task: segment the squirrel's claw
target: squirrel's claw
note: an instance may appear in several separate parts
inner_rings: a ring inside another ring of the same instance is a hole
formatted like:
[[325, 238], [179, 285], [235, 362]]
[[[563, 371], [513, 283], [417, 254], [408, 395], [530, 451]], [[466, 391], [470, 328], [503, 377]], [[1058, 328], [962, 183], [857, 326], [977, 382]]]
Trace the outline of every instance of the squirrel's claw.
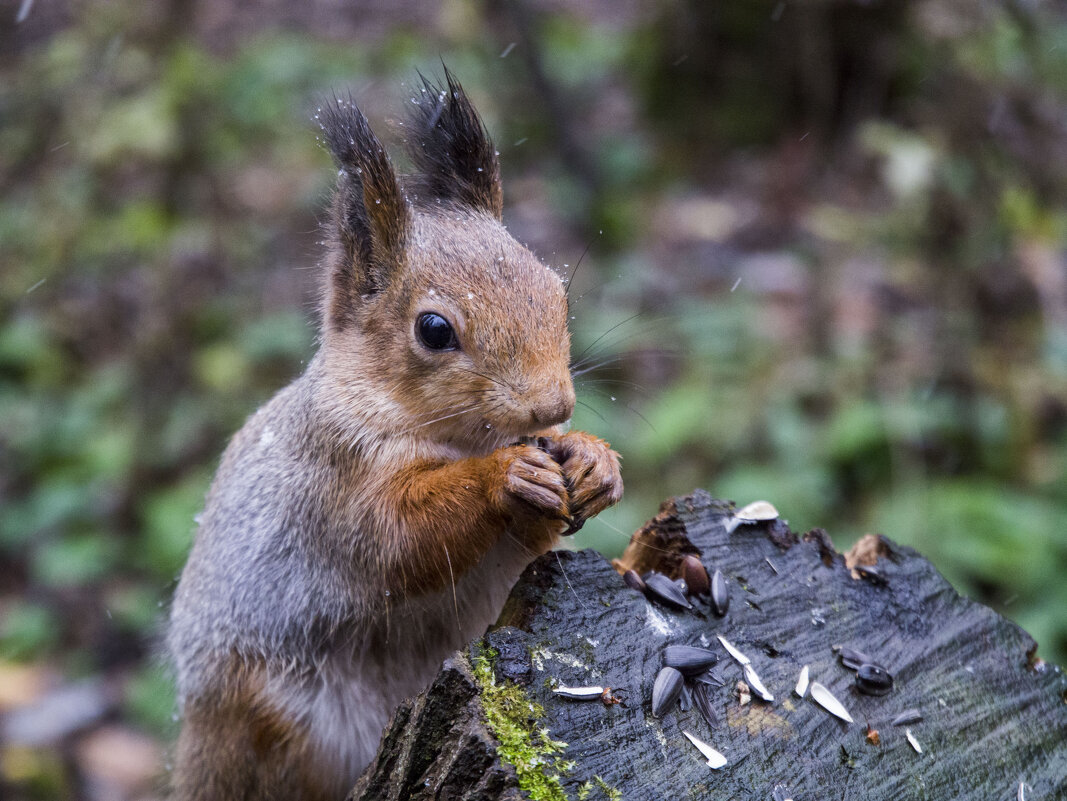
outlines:
[[585, 521], [618, 502], [622, 496], [623, 488], [618, 455], [607, 442], [585, 432], [573, 431], [552, 439], [547, 449], [560, 465], [563, 479], [568, 489], [568, 498], [572, 521], [564, 535], [572, 534], [580, 530]]
[[559, 466], [549, 455], [538, 449], [524, 445], [516, 445], [503, 450], [505, 465], [504, 490], [507, 496], [533, 508], [540, 515], [571, 523], [567, 486]]

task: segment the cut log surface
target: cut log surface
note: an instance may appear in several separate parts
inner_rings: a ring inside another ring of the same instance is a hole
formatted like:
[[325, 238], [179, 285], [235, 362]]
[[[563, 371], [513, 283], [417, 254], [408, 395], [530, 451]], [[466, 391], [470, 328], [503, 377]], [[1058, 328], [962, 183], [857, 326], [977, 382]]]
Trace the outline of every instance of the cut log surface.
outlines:
[[[358, 783], [350, 799], [432, 798], [523, 799], [518, 774], [498, 753], [497, 740], [483, 713], [482, 685], [471, 666], [490, 658], [497, 685], [517, 684], [544, 713], [531, 726], [566, 744], [564, 769], [544, 769], [559, 779], [551, 798], [723, 799], [1067, 799], [1067, 679], [1059, 668], [1036, 659], [1036, 644], [1023, 630], [982, 605], [961, 597], [918, 553], [880, 538], [853, 552], [849, 566], [819, 529], [799, 539], [781, 519], [730, 527], [734, 507], [700, 492], [667, 502], [613, 565], [593, 551], [551, 553], [533, 563], [515, 588], [496, 629], [447, 663], [431, 689], [399, 710], [384, 738], [377, 758]], [[696, 554], [708, 571], [722, 570], [731, 598], [726, 616], [717, 617], [708, 599], [692, 599], [693, 610], [675, 609], [626, 586], [619, 573], [628, 568], [679, 576], [681, 557]], [[677, 705], [657, 719], [651, 715], [651, 693], [667, 645], [698, 645], [720, 654], [705, 686], [710, 722], [695, 703]], [[843, 666], [834, 645], [861, 651], [893, 674], [893, 687], [882, 697], [858, 693], [855, 672]], [[813, 681], [823, 685], [846, 708], [854, 722], [842, 721], [793, 689], [805, 664]], [[556, 686], [609, 686], [622, 704], [564, 699], [551, 690]], [[719, 635], [745, 655], [774, 700], [764, 703], [744, 683], [743, 667], [723, 649]], [[683, 731], [710, 745], [728, 760], [724, 767], [713, 770]], [[913, 708], [922, 720], [893, 726], [895, 717]]]

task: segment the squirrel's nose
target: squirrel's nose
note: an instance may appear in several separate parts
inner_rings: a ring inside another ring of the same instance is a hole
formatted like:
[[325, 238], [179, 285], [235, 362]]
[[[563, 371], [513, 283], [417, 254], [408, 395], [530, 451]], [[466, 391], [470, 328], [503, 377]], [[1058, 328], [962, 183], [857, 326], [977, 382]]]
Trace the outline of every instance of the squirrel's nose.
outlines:
[[566, 421], [572, 416], [575, 403], [575, 395], [573, 387], [568, 379], [540, 395], [530, 408], [531, 420], [534, 425], [545, 427], [558, 424]]

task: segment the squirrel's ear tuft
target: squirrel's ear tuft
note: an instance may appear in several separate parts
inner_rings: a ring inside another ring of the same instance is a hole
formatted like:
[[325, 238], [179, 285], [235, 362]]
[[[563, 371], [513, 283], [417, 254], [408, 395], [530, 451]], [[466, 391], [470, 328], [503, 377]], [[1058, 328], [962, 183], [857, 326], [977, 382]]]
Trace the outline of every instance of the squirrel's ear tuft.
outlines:
[[420, 74], [422, 85], [412, 99], [413, 107], [407, 127], [408, 131], [407, 145], [418, 172], [419, 189], [434, 198], [455, 201], [489, 213], [500, 220], [502, 212], [502, 194], [498, 159], [494, 146], [477, 112], [460, 85], [445, 67], [445, 86], [438, 86]]
[[409, 208], [386, 151], [371, 129], [366, 118], [352, 101], [336, 99], [322, 107], [316, 116], [322, 130], [324, 141], [340, 171], [332, 211], [331, 227], [341, 256], [331, 275], [333, 301], [331, 315], [352, 309], [359, 295], [376, 292], [383, 288], [401, 261], [410, 219]]

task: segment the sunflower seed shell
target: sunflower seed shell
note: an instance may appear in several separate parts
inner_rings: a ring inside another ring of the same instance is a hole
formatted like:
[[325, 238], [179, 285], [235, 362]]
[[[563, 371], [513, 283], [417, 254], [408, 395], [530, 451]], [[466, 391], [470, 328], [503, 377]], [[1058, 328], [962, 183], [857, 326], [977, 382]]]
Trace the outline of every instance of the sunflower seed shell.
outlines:
[[734, 513], [733, 517], [743, 523], [750, 523], [774, 520], [779, 517], [779, 512], [772, 504], [766, 501], [760, 500], [748, 504], [741, 509]]
[[727, 758], [709, 745], [683, 729], [683, 733], [707, 760], [708, 766], [716, 770], [721, 768], [728, 763]]
[[852, 670], [857, 670], [862, 664], [875, 664], [875, 660], [871, 657], [864, 653], [846, 646], [838, 646], [837, 648], [839, 657], [843, 666]]
[[631, 588], [643, 593], [646, 589], [646, 583], [636, 571], [632, 569], [625, 571], [623, 577], [624, 583]]
[[721, 635], [717, 635], [717, 638], [730, 655], [740, 664], [743, 665], [750, 664], [751, 660], [746, 655], [740, 651]]
[[811, 697], [821, 706], [827, 711], [840, 719], [850, 723], [854, 722], [851, 716], [845, 708], [827, 688], [817, 682], [812, 682], [810, 686]]
[[765, 702], [773, 702], [774, 696], [766, 688], [751, 664], [744, 664], [743, 669], [745, 680], [755, 695]]
[[918, 741], [913, 735], [909, 729], [905, 730], [906, 737], [908, 741], [914, 750], [919, 754], [923, 754], [922, 748]]
[[923, 714], [917, 709], [909, 709], [897, 715], [892, 721], [893, 726], [907, 725], [923, 721]]
[[809, 679], [809, 666], [805, 665], [800, 672], [797, 683], [795, 688], [795, 692], [800, 698], [804, 698], [808, 691]]
[[595, 700], [601, 698], [605, 690], [603, 686], [571, 687], [561, 686], [554, 689], [553, 693], [565, 698], [573, 700]]
[[720, 617], [724, 616], [727, 612], [729, 607], [729, 593], [725, 578], [720, 569], [716, 569], [711, 580], [711, 589], [712, 603], [716, 614]]

